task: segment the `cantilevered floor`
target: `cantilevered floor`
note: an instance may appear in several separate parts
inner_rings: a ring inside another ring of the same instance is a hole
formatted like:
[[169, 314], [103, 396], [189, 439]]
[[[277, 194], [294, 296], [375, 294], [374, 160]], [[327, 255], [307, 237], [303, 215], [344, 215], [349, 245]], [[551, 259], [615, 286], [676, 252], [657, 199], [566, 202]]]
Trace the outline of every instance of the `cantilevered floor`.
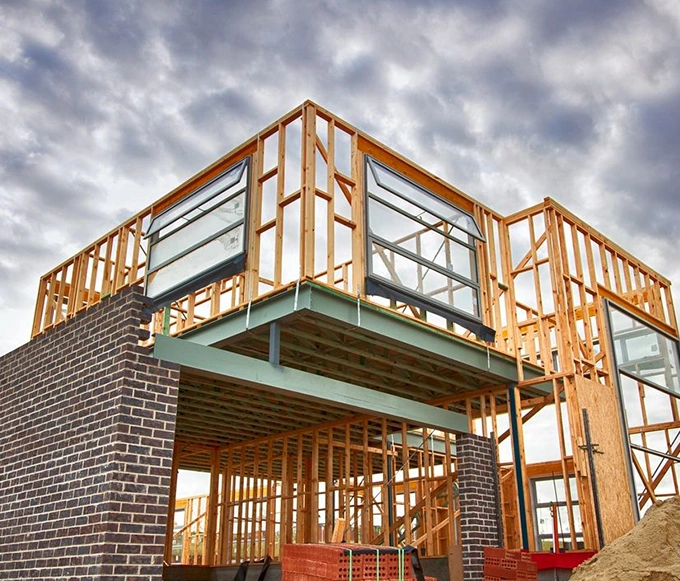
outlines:
[[[178, 338], [156, 337], [155, 356], [182, 364], [182, 374], [176, 436], [181, 442], [211, 445], [229, 445], [365, 414], [458, 432], [468, 431], [465, 403], [449, 404], [446, 409], [429, 405], [455, 396], [518, 382], [516, 360], [476, 342], [465, 340], [382, 308], [362, 302], [320, 285], [306, 283], [268, 298]], [[527, 365], [525, 378], [540, 377], [540, 370]], [[528, 397], [544, 393], [539, 385], [524, 393]], [[194, 457], [195, 469], [205, 463], [200, 454]]]

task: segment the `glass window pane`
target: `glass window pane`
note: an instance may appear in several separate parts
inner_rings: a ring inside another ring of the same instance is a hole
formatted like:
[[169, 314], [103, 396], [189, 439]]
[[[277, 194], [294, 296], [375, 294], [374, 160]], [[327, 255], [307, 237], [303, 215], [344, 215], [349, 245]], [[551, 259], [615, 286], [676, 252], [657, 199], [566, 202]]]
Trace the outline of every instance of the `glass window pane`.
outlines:
[[[369, 193], [371, 198], [376, 199], [380, 199], [414, 217], [417, 222], [427, 224], [443, 231], [469, 245], [474, 247], [475, 239], [469, 234], [453, 226], [453, 222], [444, 220], [433, 214], [389, 191], [381, 188], [375, 185], [375, 181], [369, 177]], [[397, 215], [393, 210], [391, 216]], [[387, 211], [392, 210], [383, 206]], [[373, 187], [370, 186], [372, 181]]]
[[208, 184], [202, 187], [153, 219], [149, 233], [149, 247], [146, 286], [146, 294], [158, 301], [165, 300], [174, 289], [194, 290], [197, 286], [191, 287], [192, 279], [203, 279], [197, 284], [204, 284], [211, 272], [217, 273], [236, 256], [245, 252], [245, 239], [246, 231], [243, 222], [245, 218], [248, 192], [248, 168], [249, 158], [245, 158]]
[[[553, 527], [556, 519], [561, 548], [571, 548], [571, 528], [569, 520], [569, 509], [566, 502], [564, 480], [560, 475], [553, 478], [549, 477], [537, 479], [532, 479], [533, 497], [533, 510], [535, 515], [537, 540], [544, 549], [552, 549], [553, 539]], [[568, 480], [571, 493], [572, 509], [575, 536], [578, 544], [582, 544], [582, 525], [578, 503], [575, 477], [571, 475]], [[555, 514], [552, 507], [556, 507]]]
[[231, 201], [231, 198], [245, 194], [245, 189], [235, 188], [231, 188], [216, 196], [190, 211], [170, 224], [158, 231], [158, 237], [165, 237], [174, 231], [180, 228], [188, 222], [190, 222], [198, 217], [211, 211], [218, 206], [222, 204], [226, 200]]
[[441, 218], [429, 212], [391, 192], [375, 186], [371, 187], [369, 179], [369, 194], [373, 197], [375, 197], [385, 201], [393, 206], [402, 210], [407, 214], [412, 216], [419, 221], [431, 225], [437, 225], [443, 222]]
[[395, 245], [405, 249], [428, 261], [437, 264], [469, 279], [476, 281], [475, 252], [466, 246], [452, 240], [443, 235], [437, 230], [433, 230], [408, 217], [396, 212], [374, 199], [369, 199], [369, 225], [371, 233]]
[[647, 417], [647, 422], [650, 424], [670, 422], [674, 421], [673, 412], [673, 405], [671, 401], [672, 396], [662, 391], [649, 386], [644, 386], [644, 400]]
[[421, 234], [429, 228], [420, 223], [397, 212], [374, 199], [369, 199], [369, 228], [370, 232], [386, 240], [395, 244], [406, 244], [415, 239], [417, 235]]
[[539, 480], [535, 481], [535, 486], [536, 500], [537, 504], [553, 503], [566, 501], [564, 482], [562, 478], [557, 479]]
[[428, 260], [446, 268], [451, 271], [471, 280], [476, 281], [475, 251], [455, 241], [445, 237], [435, 231], [429, 230], [420, 238], [421, 255]]
[[676, 393], [680, 393], [680, 388], [678, 382], [678, 360], [677, 341], [670, 339], [646, 324], [614, 308], [609, 309], [617, 364], [620, 369], [641, 378], [649, 380]]
[[154, 218], [147, 233], [147, 237], [167, 226], [193, 209], [207, 201], [217, 194], [227, 189], [231, 188], [240, 182], [246, 182], [246, 171], [245, 173], [246, 159], [235, 166], [224, 174], [174, 205]]
[[216, 208], [200, 217], [152, 245], [149, 262], [149, 269], [151, 270], [189, 248], [214, 235], [238, 221], [243, 219], [245, 206], [245, 192]]
[[536, 521], [538, 525], [538, 535], [552, 536], [553, 526], [552, 513], [550, 507], [544, 507], [536, 509]]
[[398, 193], [406, 199], [410, 200], [434, 213], [451, 224], [481, 239], [482, 236], [473, 218], [466, 213], [431, 193], [426, 192], [402, 177], [383, 167], [379, 164], [371, 161], [370, 165], [375, 175], [378, 185], [382, 186], [383, 192], [386, 188]]
[[478, 317], [477, 310], [476, 289], [447, 276], [442, 273], [379, 244], [372, 243], [372, 273], [409, 290], [413, 291], [428, 298]]
[[[367, 194], [367, 232], [372, 250], [367, 258], [370, 276], [379, 277], [410, 294], [412, 301], [421, 301], [426, 310], [428, 302], [441, 314], [441, 307], [447, 307], [480, 320], [478, 273], [477, 268], [477, 239], [483, 240], [473, 217], [458, 208], [370, 158], [367, 163], [366, 182]], [[402, 300], [408, 303], [410, 299], [405, 296]]]
[[477, 307], [478, 302], [477, 297], [477, 290], [471, 287], [450, 279], [446, 279], [447, 283], [446, 286], [442, 286], [430, 295], [434, 299], [449, 305], [479, 318]]
[[640, 426], [644, 424], [640, 400], [639, 390], [637, 381], [625, 375], [620, 375], [620, 382], [623, 401], [626, 415], [626, 419], [629, 427]]
[[217, 266], [244, 251], [244, 228], [242, 224], [238, 227], [210, 241], [153, 273], [149, 274], [146, 291], [147, 295], [153, 298], [160, 295], [191, 278], [196, 277], [206, 271]]

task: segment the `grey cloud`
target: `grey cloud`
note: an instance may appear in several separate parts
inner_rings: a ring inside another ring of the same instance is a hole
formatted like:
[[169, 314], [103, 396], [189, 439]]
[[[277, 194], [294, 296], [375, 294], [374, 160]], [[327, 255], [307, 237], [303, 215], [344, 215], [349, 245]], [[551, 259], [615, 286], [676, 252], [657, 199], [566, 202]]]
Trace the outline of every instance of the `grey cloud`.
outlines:
[[[0, 55], [0, 118], [8, 127], [0, 137], [0, 253], [0, 294], [30, 316], [38, 277], [50, 267], [197, 172], [308, 97], [501, 211], [514, 211], [547, 195], [564, 196], [575, 213], [587, 208], [591, 219], [637, 254], [635, 232], [648, 231], [650, 247], [663, 248], [678, 236], [680, 198], [677, 194], [680, 142], [680, 96], [672, 88], [680, 76], [679, 31], [647, 2], [608, 2], [429, 1], [313, 2], [303, 11], [295, 0], [252, 2], [193, 1], [135, 2], [4, 2], [0, 11], [17, 41], [18, 52]], [[624, 58], [627, 68], [622, 76], [607, 76]], [[49, 231], [61, 233], [59, 245], [44, 237]], [[591, 77], [572, 74], [586, 64]]]
[[260, 116], [260, 112], [256, 110], [256, 105], [249, 99], [244, 91], [239, 89], [230, 88], [219, 90], [208, 91], [200, 95], [187, 106], [184, 111], [191, 123], [202, 131], [213, 131], [221, 126], [226, 125], [228, 121], [243, 119], [250, 119]]
[[637, 106], [636, 124], [631, 142], [637, 145], [636, 153], [642, 155], [645, 161], [651, 163], [668, 162], [668, 167], [677, 169], [680, 165], [680, 90], [667, 95], [662, 99], [657, 99], [642, 103]]
[[565, 105], [559, 105], [540, 112], [538, 118], [538, 126], [540, 133], [546, 137], [548, 141], [561, 145], [574, 146], [582, 145], [593, 137], [594, 125], [592, 116], [587, 110]]
[[[571, 0], [567, 2], [532, 2], [535, 26], [534, 31], [535, 37], [545, 43], [552, 43], [561, 41], [566, 37], [584, 41], [590, 38], [601, 36], [604, 28], [609, 28], [612, 24], [620, 20], [629, 14], [639, 9], [639, 2], [632, 0], [601, 0], [593, 2], [592, 0]], [[525, 14], [530, 12], [525, 10]]]
[[620, 203], [612, 204], [612, 210], [621, 224], [627, 224], [632, 231], [676, 241], [680, 235], [680, 93], [674, 92], [664, 97], [639, 104], [635, 107], [632, 122], [627, 129], [628, 138], [617, 159], [604, 175], [605, 183]]
[[[148, 36], [145, 26], [146, 21], [142, 3], [119, 0], [115, 2], [85, 2], [79, 7], [70, 9], [74, 12], [84, 13], [85, 21], [82, 26], [85, 38], [96, 47], [97, 55], [115, 62], [119, 66], [123, 64], [136, 64], [143, 55]], [[158, 4], [155, 9], [163, 8]]]
[[579, 106], [564, 102], [541, 75], [537, 65], [523, 66], [516, 61], [503, 58], [500, 62], [491, 64], [480, 72], [480, 84], [484, 89], [484, 99], [494, 105], [492, 137], [516, 136], [529, 142], [537, 142], [550, 146], [584, 146], [594, 135], [593, 104]]

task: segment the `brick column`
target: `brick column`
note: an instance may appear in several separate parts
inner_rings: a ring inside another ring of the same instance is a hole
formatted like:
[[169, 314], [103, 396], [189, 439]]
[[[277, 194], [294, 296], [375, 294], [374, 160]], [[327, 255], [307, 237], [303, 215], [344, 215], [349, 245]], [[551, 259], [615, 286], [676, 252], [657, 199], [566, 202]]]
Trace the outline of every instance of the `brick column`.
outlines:
[[496, 467], [494, 455], [493, 443], [490, 439], [471, 434], [456, 437], [456, 450], [458, 462], [458, 478], [464, 579], [478, 581], [483, 578], [484, 546], [499, 546], [501, 537], [499, 526], [500, 521]]
[[61, 324], [0, 359], [0, 578], [7, 579], [161, 581], [179, 381], [178, 366], [153, 360], [139, 343], [145, 299], [137, 289], [126, 289]]

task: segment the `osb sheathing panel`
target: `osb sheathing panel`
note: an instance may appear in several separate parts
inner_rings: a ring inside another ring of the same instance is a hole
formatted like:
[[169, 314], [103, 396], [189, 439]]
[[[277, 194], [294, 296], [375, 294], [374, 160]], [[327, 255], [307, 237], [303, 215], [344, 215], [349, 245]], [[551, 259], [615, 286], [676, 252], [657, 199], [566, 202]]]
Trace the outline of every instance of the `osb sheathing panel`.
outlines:
[[599, 445], [594, 458], [605, 543], [608, 544], [628, 531], [636, 524], [629, 488], [629, 478], [623, 443], [623, 436], [620, 424], [618, 405], [614, 388], [599, 383], [582, 377], [575, 377], [580, 408], [588, 409], [592, 443]]

